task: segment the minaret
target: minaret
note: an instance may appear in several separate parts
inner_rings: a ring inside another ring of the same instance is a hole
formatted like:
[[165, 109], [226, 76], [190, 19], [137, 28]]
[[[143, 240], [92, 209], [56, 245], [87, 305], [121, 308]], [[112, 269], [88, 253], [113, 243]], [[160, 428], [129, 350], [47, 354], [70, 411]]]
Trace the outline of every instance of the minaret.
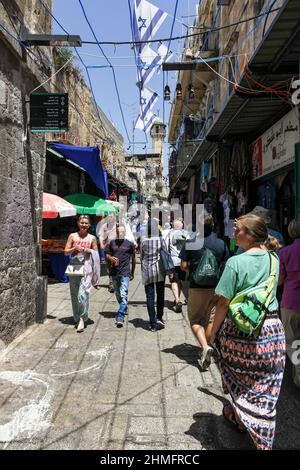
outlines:
[[157, 176], [156, 183], [157, 190], [163, 197], [165, 196], [164, 191], [163, 179], [164, 161], [164, 141], [166, 134], [166, 126], [158, 116], [153, 122], [151, 127], [150, 134], [152, 138], [152, 154], [160, 154], [160, 162], [161, 174]]
[[157, 117], [152, 124], [150, 134], [152, 138], [152, 153], [160, 154], [163, 158], [164, 143], [164, 139], [166, 135], [166, 126], [161, 119]]

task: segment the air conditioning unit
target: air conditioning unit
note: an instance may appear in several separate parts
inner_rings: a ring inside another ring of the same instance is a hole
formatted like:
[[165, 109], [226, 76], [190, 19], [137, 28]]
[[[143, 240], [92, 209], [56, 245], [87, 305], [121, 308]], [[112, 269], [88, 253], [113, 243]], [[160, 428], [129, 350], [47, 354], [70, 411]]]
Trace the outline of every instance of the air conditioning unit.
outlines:
[[47, 192], [55, 194], [59, 193], [58, 192], [58, 180], [57, 175], [50, 173], [46, 172], [45, 174], [44, 183], [44, 191]]

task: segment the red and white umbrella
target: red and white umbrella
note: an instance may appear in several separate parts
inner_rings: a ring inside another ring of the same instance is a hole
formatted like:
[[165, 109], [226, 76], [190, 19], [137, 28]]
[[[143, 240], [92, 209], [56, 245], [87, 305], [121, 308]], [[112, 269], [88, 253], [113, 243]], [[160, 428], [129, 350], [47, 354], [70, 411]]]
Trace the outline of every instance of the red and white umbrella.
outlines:
[[42, 217], [46, 219], [49, 218], [57, 218], [58, 216], [63, 217], [75, 216], [77, 212], [76, 208], [71, 204], [65, 200], [58, 196], [53, 194], [47, 193], [43, 193], [43, 204]]

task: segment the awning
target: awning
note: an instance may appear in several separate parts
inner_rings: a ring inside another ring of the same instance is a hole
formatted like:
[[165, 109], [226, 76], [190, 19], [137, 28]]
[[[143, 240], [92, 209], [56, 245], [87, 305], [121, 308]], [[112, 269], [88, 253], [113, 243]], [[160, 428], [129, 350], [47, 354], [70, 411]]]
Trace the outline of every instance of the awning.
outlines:
[[103, 168], [100, 158], [100, 152], [98, 147], [84, 147], [74, 146], [51, 142], [51, 148], [55, 150], [68, 159], [72, 161], [87, 171], [87, 172], [95, 184], [104, 194], [106, 199], [108, 196], [108, 190]]

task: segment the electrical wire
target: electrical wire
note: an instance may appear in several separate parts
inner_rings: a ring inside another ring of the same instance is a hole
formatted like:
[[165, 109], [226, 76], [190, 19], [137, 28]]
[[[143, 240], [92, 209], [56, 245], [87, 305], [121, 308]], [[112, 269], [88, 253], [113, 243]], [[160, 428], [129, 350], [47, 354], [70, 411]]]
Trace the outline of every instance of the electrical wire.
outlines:
[[118, 102], [122, 118], [123, 123], [128, 140], [130, 142], [129, 134], [127, 128], [123, 111], [121, 103], [119, 91], [118, 87], [115, 73], [114, 68], [104, 51], [100, 44], [88, 18], [85, 10], [81, 0], [78, 0], [78, 1], [80, 5], [85, 19], [94, 37], [97, 42], [99, 48], [105, 58], [111, 67], [116, 91], [117, 95]]
[[171, 27], [170, 38], [168, 45], [168, 47], [166, 57], [168, 57], [171, 41], [172, 36], [174, 27], [175, 21], [178, 5], [178, 0], [176, 0], [176, 2], [174, 10], [174, 15], [172, 25]]
[[61, 67], [52, 75], [45, 81], [41, 84], [39, 85], [31, 91], [30, 90], [29, 95], [45, 85], [47, 82], [51, 81], [53, 77], [54, 77], [62, 70], [72, 61], [73, 57], [72, 57], [64, 63], [62, 67]]
[[[106, 140], [107, 138], [107, 132], [103, 123], [99, 112], [97, 103], [95, 97], [95, 95], [89, 73], [86, 65], [82, 59], [76, 47], [75, 46], [75, 51], [87, 74], [91, 90], [92, 95], [95, 103], [95, 107], [97, 115], [105, 137]], [[43, 0], [38, 0], [45, 10], [51, 17], [55, 22], [69, 37], [69, 33], [62, 25], [52, 13], [51, 11], [46, 4], [45, 4]]]
[[[257, 18], [265, 16], [268, 12], [264, 12], [264, 13], [242, 20], [238, 22], [223, 26], [215, 28], [212, 30], [203, 28], [203, 31], [197, 33], [193, 33], [174, 37], [162, 38], [154, 40], [128, 41], [100, 41], [102, 42], [96, 41], [82, 41], [82, 44], [107, 45], [116, 45], [114, 46], [123, 45], [131, 45], [131, 46], [140, 44], [161, 42], [165, 42], [178, 40], [187, 38], [188, 37], [193, 37], [198, 36], [207, 32], [211, 32], [218, 31], [247, 22], [251, 21]], [[275, 12], [281, 9], [283, 7], [280, 7], [270, 10], [269, 13]]]

